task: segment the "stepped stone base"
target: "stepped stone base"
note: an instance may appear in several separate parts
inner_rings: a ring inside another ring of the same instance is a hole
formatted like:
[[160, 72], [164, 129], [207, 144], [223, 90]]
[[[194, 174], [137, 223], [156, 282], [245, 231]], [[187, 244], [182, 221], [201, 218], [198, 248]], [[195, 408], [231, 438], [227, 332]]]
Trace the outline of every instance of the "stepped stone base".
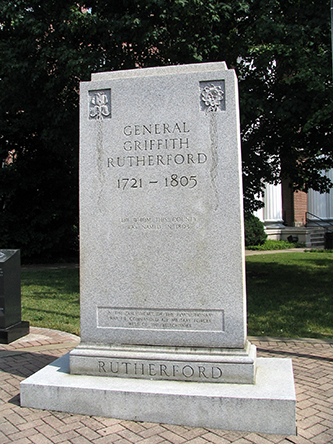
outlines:
[[256, 347], [247, 342], [244, 349], [201, 349], [180, 347], [120, 346], [112, 347], [90, 344], [81, 344], [70, 353], [70, 373], [74, 374], [143, 379], [157, 380], [222, 383], [242, 383], [251, 384], [255, 383], [256, 365]]
[[147, 380], [78, 375], [69, 375], [69, 353], [25, 380], [21, 384], [21, 406], [81, 414], [103, 416], [129, 420], [184, 425], [188, 426], [289, 435], [296, 434], [296, 400], [291, 359], [276, 358], [258, 358], [256, 384], [222, 384], [174, 381]]

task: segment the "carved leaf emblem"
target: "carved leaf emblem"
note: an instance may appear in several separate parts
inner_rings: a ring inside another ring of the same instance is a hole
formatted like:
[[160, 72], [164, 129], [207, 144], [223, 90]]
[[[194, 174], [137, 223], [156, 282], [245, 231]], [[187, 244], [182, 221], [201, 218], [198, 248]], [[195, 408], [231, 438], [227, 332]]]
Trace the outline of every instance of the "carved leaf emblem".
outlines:
[[101, 119], [110, 115], [110, 112], [108, 103], [108, 99], [106, 94], [102, 92], [97, 92], [92, 96], [91, 101], [90, 113], [90, 117], [94, 118]]
[[212, 84], [210, 85], [205, 87], [202, 92], [201, 95], [202, 100], [208, 108], [207, 107], [207, 111], [217, 111], [218, 107], [220, 106], [224, 96], [224, 93], [221, 87]]

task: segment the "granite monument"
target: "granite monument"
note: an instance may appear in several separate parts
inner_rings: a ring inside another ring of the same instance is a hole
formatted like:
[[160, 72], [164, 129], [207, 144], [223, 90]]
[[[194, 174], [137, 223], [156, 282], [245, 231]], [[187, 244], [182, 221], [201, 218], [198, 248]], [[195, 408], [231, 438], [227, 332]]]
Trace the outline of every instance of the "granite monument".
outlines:
[[[291, 361], [281, 359], [257, 359], [255, 346], [248, 342], [246, 327], [246, 302], [238, 90], [236, 74], [223, 62], [141, 69], [93, 74], [92, 81], [80, 84], [80, 204], [81, 344], [66, 357], [39, 376], [39, 387], [43, 392], [41, 407], [136, 420], [288, 434], [295, 433], [295, 397]], [[33, 401], [32, 380], [22, 383], [23, 406]], [[49, 377], [59, 382], [56, 393], [46, 381]], [[61, 372], [55, 372], [58, 364], [67, 380], [61, 380]], [[77, 401], [69, 401], [72, 394]]]

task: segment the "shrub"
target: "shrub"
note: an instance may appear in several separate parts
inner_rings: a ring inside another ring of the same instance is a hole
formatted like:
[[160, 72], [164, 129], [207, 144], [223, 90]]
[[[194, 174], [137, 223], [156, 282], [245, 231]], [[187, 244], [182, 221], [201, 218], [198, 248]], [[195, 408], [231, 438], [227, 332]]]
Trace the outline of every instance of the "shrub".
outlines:
[[252, 214], [246, 214], [244, 222], [245, 222], [245, 246], [249, 246], [262, 245], [266, 240], [267, 236], [264, 230], [264, 226], [262, 222], [258, 218]]
[[272, 240], [268, 239], [261, 245], [252, 246], [247, 246], [247, 249], [250, 250], [266, 251], [271, 250], [282, 250], [294, 248], [305, 248], [305, 244], [300, 242], [292, 243], [285, 241]]

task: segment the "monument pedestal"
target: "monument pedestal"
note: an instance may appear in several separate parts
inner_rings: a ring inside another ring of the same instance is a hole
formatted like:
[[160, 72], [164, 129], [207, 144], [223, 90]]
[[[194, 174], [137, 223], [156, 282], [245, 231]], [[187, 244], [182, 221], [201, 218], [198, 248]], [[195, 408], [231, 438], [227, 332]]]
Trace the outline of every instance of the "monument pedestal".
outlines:
[[202, 382], [251, 384], [255, 383], [256, 371], [256, 347], [247, 342], [245, 349], [205, 349], [178, 347], [128, 346], [98, 346], [94, 344], [88, 344], [80, 345], [70, 353], [70, 373], [74, 374], [143, 379], [157, 380]]
[[175, 381], [140, 380], [132, 378], [109, 378], [94, 376], [69, 374], [69, 358], [68, 354], [33, 375], [21, 383], [21, 406], [81, 414], [102, 416], [128, 420], [174, 424], [198, 427], [289, 435], [296, 434], [295, 419], [295, 393], [291, 360], [278, 358], [258, 358], [256, 384], [224, 384]]

